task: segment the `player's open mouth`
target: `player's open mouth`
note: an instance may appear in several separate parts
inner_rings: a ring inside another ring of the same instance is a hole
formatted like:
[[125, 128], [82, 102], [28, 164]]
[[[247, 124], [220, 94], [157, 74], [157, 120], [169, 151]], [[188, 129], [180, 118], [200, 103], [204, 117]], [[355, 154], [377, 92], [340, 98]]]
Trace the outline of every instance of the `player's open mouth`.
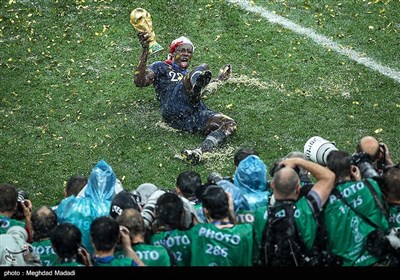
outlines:
[[182, 59], [180, 63], [181, 67], [187, 67], [189, 62], [188, 59]]

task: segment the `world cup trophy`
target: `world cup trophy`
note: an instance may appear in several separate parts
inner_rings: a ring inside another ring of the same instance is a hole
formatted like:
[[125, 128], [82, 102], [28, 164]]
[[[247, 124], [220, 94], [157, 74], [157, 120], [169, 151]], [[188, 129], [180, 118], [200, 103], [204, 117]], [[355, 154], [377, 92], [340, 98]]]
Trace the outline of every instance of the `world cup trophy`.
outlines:
[[133, 26], [136, 30], [144, 32], [145, 30], [150, 36], [149, 50], [148, 53], [152, 55], [164, 49], [156, 40], [155, 34], [153, 30], [151, 15], [145, 9], [141, 8], [136, 8], [131, 12], [130, 17], [130, 21]]

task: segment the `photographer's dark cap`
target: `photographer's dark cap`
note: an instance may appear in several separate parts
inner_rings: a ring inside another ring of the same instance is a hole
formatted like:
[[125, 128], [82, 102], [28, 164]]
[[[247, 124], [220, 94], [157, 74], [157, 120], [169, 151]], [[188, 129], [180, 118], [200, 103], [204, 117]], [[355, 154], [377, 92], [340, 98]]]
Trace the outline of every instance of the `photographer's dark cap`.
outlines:
[[131, 208], [141, 211], [141, 210], [137, 202], [137, 197], [133, 194], [125, 190], [120, 192], [113, 198], [110, 209], [110, 216], [115, 219], [117, 217], [122, 214], [123, 210]]

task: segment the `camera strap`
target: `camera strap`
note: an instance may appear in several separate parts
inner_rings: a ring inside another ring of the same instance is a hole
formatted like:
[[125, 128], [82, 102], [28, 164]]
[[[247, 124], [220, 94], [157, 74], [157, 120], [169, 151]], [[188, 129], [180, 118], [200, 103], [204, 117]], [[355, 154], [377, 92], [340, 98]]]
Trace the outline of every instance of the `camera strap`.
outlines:
[[376, 191], [373, 187], [369, 180], [363, 180], [363, 181], [370, 191], [375, 201], [383, 215], [384, 215], [387, 219], [389, 215], [387, 209], [387, 208], [384, 207], [381, 201], [378, 196], [378, 195]]

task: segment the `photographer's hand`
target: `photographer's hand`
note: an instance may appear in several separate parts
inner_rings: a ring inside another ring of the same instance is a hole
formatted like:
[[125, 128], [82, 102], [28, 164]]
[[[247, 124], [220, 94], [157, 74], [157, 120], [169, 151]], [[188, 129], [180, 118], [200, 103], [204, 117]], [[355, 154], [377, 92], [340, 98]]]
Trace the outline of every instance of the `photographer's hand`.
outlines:
[[298, 158], [289, 158], [285, 159], [279, 163], [279, 168], [284, 167], [288, 167], [294, 169], [298, 166], [297, 165], [298, 161], [299, 163]]
[[78, 250], [78, 255], [85, 266], [93, 266], [92, 262], [91, 261], [91, 257], [87, 250], [85, 248], [81, 247]]
[[360, 170], [357, 166], [353, 165], [351, 167], [351, 172], [350, 170], [351, 176], [351, 180], [356, 181], [360, 181], [362, 180], [362, 176]]
[[124, 254], [129, 257], [133, 259], [137, 264], [139, 266], [146, 266], [133, 249], [132, 246], [129, 231], [129, 229], [123, 226], [120, 226], [120, 231], [121, 241], [123, 246]]
[[29, 218], [30, 221], [32, 210], [32, 203], [29, 199], [25, 199], [21, 204], [25, 218]]
[[30, 200], [28, 199], [26, 199], [20, 204], [23, 210], [24, 215], [25, 219], [25, 228], [28, 234], [28, 242], [31, 242], [33, 237], [33, 228], [31, 219], [32, 213], [32, 204]]
[[380, 145], [383, 145], [384, 149], [383, 147], [384, 152], [385, 160], [386, 158], [385, 164], [387, 167], [391, 167], [393, 165], [393, 161], [392, 161], [388, 146], [384, 143], [380, 143]]
[[311, 190], [316, 192], [319, 196], [321, 200], [321, 206], [323, 206], [328, 198], [331, 192], [334, 187], [335, 178], [335, 174], [327, 168], [311, 161], [300, 158], [287, 158], [281, 162], [284, 166], [289, 167], [295, 169], [295, 167], [303, 168], [309, 172], [317, 179]]
[[126, 247], [130, 247], [132, 246], [130, 237], [130, 233], [129, 229], [124, 226], [120, 226], [120, 233], [121, 241], [124, 249]]

